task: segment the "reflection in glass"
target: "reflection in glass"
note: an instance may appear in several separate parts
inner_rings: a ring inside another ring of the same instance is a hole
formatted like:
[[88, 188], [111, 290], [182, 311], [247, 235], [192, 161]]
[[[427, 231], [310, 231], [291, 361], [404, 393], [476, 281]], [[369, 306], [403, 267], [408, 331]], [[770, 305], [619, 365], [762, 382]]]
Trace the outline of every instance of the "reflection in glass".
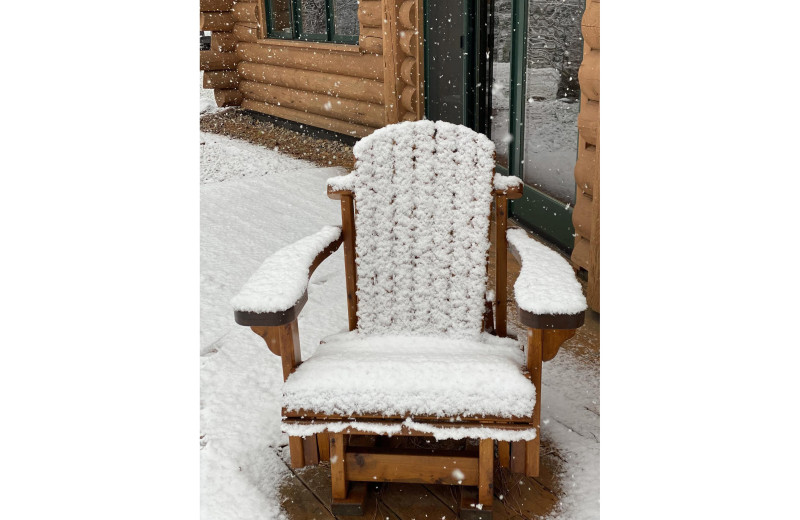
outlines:
[[323, 35], [327, 35], [326, 12], [325, 0], [300, 0], [301, 8], [301, 18], [302, 22], [301, 33], [305, 35], [319, 34]]
[[271, 16], [270, 25], [271, 35], [288, 37], [292, 37], [292, 27], [291, 0], [269, 0]]
[[333, 0], [333, 5], [335, 32], [336, 35], [343, 35], [358, 36], [359, 31], [358, 18], [357, 14], [358, 10], [358, 0]]
[[509, 129], [509, 107], [511, 76], [510, 65], [511, 43], [511, 0], [495, 0], [492, 18], [494, 39], [492, 50], [491, 105], [491, 137], [496, 147], [496, 164], [508, 168], [509, 149], [512, 139]]
[[462, 125], [464, 121], [464, 92], [465, 88], [463, 47], [464, 31], [464, 20], [463, 5], [458, 2], [428, 2], [426, 37], [427, 55], [429, 60], [428, 99], [432, 100], [426, 107], [428, 120], [442, 120]]
[[580, 105], [579, 100], [578, 71], [582, 57], [583, 44], [580, 27], [584, 4], [583, 0], [530, 0], [527, 33], [527, 54], [523, 178], [526, 183], [566, 203], [574, 203], [575, 184], [574, 173], [577, 151], [577, 119]]

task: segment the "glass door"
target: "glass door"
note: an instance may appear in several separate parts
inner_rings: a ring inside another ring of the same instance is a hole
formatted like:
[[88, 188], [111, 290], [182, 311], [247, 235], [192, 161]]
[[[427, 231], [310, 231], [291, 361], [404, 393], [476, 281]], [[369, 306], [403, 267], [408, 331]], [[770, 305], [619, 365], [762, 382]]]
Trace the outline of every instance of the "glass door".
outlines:
[[572, 208], [575, 198], [574, 168], [577, 155], [577, 119], [580, 106], [579, 99], [578, 72], [583, 52], [580, 24], [584, 6], [584, 0], [490, 0], [488, 51], [491, 86], [488, 103], [490, 136], [497, 146], [497, 168], [505, 173], [521, 177], [525, 184], [523, 199], [509, 202], [512, 216], [567, 251], [573, 248]]
[[480, 5], [465, 0], [461, 2], [455, 1], [441, 2], [426, 0], [424, 5], [425, 19], [424, 27], [425, 99], [426, 118], [433, 121], [442, 120], [467, 126], [479, 130], [478, 118], [485, 103], [478, 93], [481, 87], [480, 77], [485, 77], [485, 60], [479, 61], [480, 53], [476, 50], [486, 37], [485, 22], [486, 4]]

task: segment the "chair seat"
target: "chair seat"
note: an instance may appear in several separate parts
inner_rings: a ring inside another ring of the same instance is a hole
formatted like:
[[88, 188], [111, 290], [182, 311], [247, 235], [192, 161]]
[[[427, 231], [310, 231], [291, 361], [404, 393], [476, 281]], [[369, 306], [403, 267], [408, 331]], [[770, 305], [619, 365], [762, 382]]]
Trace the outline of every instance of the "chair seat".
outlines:
[[373, 415], [388, 416], [431, 416], [444, 418], [485, 417], [518, 418], [531, 416], [535, 402], [535, 387], [523, 373], [524, 354], [515, 340], [483, 334], [475, 339], [417, 336], [365, 336], [352, 331], [327, 338], [312, 357], [305, 361], [288, 377], [283, 388], [283, 405], [287, 416], [295, 416], [292, 411], [345, 416]]

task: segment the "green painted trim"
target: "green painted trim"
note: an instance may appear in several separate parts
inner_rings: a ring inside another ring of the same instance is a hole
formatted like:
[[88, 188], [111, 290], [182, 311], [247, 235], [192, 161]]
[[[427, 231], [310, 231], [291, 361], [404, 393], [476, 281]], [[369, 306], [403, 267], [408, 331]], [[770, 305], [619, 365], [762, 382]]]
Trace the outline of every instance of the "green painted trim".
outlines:
[[300, 41], [321, 42], [328, 42], [329, 40], [325, 34], [302, 34], [293, 39]]
[[292, 35], [294, 39], [299, 39], [300, 35], [302, 35], [302, 11], [301, 4], [299, 0], [291, 0], [292, 4], [293, 29], [293, 33]]
[[271, 0], [264, 0], [264, 4], [266, 16], [266, 32], [268, 36], [271, 36], [273, 31], [272, 28], [272, 11], [271, 4], [272, 4]]
[[358, 35], [336, 35], [335, 32], [333, 0], [326, 0], [326, 34], [304, 34], [302, 31], [302, 8], [300, 0], [291, 0], [292, 34], [278, 33], [274, 32], [272, 9], [272, 0], [264, 0], [267, 24], [267, 34], [269, 38], [274, 38], [286, 40], [294, 40], [314, 42], [326, 42], [346, 44], [350, 45], [358, 43]]
[[472, 9], [471, 11], [472, 2], [464, 1], [462, 5], [462, 35], [461, 40], [462, 44], [461, 51], [463, 84], [462, 82], [462, 117], [461, 124], [475, 130], [474, 117], [472, 104], [471, 87], [474, 83], [472, 68], [470, 64], [474, 54], [474, 35], [472, 29]]
[[509, 201], [510, 214], [523, 225], [532, 229], [567, 253], [571, 253], [574, 246], [574, 227], [572, 221], [573, 208], [525, 184], [523, 198]]
[[329, 40], [333, 43], [352, 44], [358, 44], [358, 36], [350, 35], [335, 35]]
[[[333, 0], [326, 0], [325, 4], [326, 24], [326, 37], [328, 41], [332, 41], [334, 35], [333, 6]], [[358, 6], [355, 13], [358, 14]]]
[[429, 61], [428, 43], [427, 45], [428, 37], [428, 0], [424, 0], [423, 5], [423, 43], [424, 75], [423, 89], [424, 95], [424, 103], [425, 119], [429, 119], [429, 105], [428, 101], [429, 97], [430, 59]]
[[509, 127], [509, 133], [513, 136], [509, 151], [509, 164], [512, 175], [522, 178], [522, 165], [524, 149], [524, 131], [525, 95], [526, 84], [525, 75], [525, 67], [527, 56], [526, 34], [527, 30], [528, 4], [526, 0], [512, 0], [512, 22], [511, 71]]

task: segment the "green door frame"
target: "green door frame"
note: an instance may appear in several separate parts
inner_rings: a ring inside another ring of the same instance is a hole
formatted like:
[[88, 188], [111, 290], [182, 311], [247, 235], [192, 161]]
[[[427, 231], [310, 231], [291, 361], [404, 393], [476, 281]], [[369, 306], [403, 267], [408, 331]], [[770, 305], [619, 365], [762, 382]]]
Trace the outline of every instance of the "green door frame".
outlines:
[[[491, 77], [488, 73], [492, 61], [484, 58], [489, 49], [488, 26], [489, 12], [494, 10], [494, 0], [482, 0], [476, 4], [468, 0], [462, 0], [464, 18], [464, 72], [462, 124], [488, 135], [491, 127], [489, 115], [491, 89], [489, 84]], [[512, 28], [509, 132], [513, 137], [509, 147], [509, 169], [498, 165], [496, 170], [505, 175], [512, 175], [522, 178], [524, 157], [525, 111], [528, 4], [527, 0], [512, 0]], [[526, 184], [522, 198], [509, 202], [509, 214], [518, 221], [569, 253], [574, 248], [574, 227], [572, 221], [572, 207]], [[430, 74], [430, 63], [427, 44], [424, 49], [426, 117], [429, 104], [428, 81]], [[424, 16], [427, 21], [429, 0], [424, 0]], [[428, 40], [428, 23], [423, 26], [424, 39]]]
[[[527, 36], [528, 4], [527, 0], [512, 0], [512, 31], [509, 133], [513, 136], [509, 151], [509, 163], [510, 171], [505, 173], [522, 178], [524, 154], [526, 83], [525, 73], [527, 60]], [[554, 198], [530, 186], [525, 183], [523, 197], [517, 200], [509, 201], [509, 212], [516, 220], [535, 231], [567, 252], [571, 252], [574, 246], [574, 227], [572, 221], [573, 208]]]

